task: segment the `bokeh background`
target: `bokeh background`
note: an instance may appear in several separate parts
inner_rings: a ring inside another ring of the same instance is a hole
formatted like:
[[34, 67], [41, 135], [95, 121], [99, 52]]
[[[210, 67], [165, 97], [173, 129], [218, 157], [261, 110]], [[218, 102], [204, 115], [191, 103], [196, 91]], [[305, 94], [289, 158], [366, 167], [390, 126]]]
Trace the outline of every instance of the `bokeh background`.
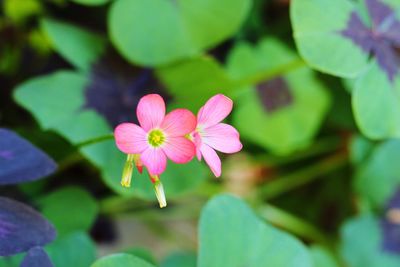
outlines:
[[[354, 40], [336, 33], [345, 28], [353, 10], [359, 10], [363, 21], [374, 21], [373, 12], [398, 20], [399, 0], [363, 1], [277, 0], [0, 0], [0, 126], [16, 132], [49, 154], [58, 164], [57, 171], [45, 179], [20, 185], [0, 186], [0, 194], [23, 202], [35, 208], [54, 224], [58, 232], [58, 238], [46, 248], [56, 267], [88, 267], [98, 258], [120, 252], [131, 254], [161, 267], [290, 266], [341, 267], [400, 266], [400, 152], [399, 69], [400, 23], [390, 28], [390, 59], [394, 59], [394, 79], [389, 83], [378, 63], [378, 48], [367, 51]], [[239, 130], [244, 148], [239, 154], [223, 155], [223, 177], [216, 179], [204, 163], [194, 160], [186, 165], [169, 164], [162, 178], [168, 202], [167, 208], [159, 209], [148, 175], [134, 172], [131, 189], [121, 188], [120, 179], [125, 158], [109, 137], [116, 125], [126, 121], [137, 122], [135, 111], [138, 100], [149, 92], [163, 95], [169, 110], [178, 107], [187, 108], [195, 112], [213, 95], [223, 93], [234, 100], [234, 109], [227, 121]], [[21, 256], [0, 258], [0, 266], [16, 267]], [[307, 31], [330, 32], [325, 35], [307, 35]], [[220, 194], [234, 195], [242, 200], [225, 195], [209, 200]], [[380, 89], [387, 95], [381, 98]]]

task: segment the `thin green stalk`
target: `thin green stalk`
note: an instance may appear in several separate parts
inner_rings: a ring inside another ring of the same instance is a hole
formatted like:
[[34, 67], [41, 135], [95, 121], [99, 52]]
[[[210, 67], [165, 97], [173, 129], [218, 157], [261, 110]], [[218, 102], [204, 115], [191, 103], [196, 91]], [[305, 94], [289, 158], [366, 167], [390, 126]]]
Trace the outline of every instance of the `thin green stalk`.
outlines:
[[114, 137], [114, 135], [112, 134], [108, 134], [106, 135], [100, 136], [95, 138], [84, 141], [79, 143], [74, 146], [78, 148], [79, 148], [101, 142], [113, 139]]
[[319, 139], [313, 144], [308, 148], [306, 150], [302, 150], [298, 152], [288, 156], [283, 157], [266, 155], [256, 156], [255, 159], [260, 162], [267, 162], [271, 166], [279, 166], [289, 164], [293, 162], [301, 160], [319, 155], [330, 152], [337, 151], [341, 147], [342, 143], [341, 138], [336, 135], [335, 136], [331, 136]]
[[328, 157], [324, 159], [318, 163], [305, 168], [299, 171], [295, 172], [283, 177], [279, 177], [272, 181], [267, 183], [260, 187], [258, 192], [260, 196], [264, 199], [269, 199], [277, 196], [294, 189], [304, 185], [318, 178], [322, 178], [321, 174], [325, 174], [342, 167], [346, 165], [348, 161], [348, 157], [347, 153], [341, 152]]
[[308, 222], [286, 211], [269, 204], [265, 204], [256, 209], [256, 212], [264, 219], [272, 224], [277, 226], [294, 234], [308, 241], [316, 242], [327, 246], [331, 247], [329, 239], [324, 235], [324, 233], [315, 226]]
[[[74, 151], [63, 159], [58, 163], [58, 172], [61, 172], [73, 165], [81, 161], [83, 158], [79, 151]], [[108, 140], [110, 140], [114, 138], [114, 134], [108, 134], [84, 141], [79, 143], [74, 146], [79, 149], [80, 148], [90, 145]]]

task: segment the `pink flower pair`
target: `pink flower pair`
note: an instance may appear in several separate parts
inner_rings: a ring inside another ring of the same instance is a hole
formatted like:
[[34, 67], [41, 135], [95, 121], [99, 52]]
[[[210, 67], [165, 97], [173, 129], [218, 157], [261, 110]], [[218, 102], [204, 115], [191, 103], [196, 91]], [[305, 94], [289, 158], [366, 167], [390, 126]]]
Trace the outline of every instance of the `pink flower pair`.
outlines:
[[199, 161], [203, 157], [216, 177], [221, 176], [221, 162], [215, 150], [226, 153], [234, 153], [240, 151], [242, 147], [239, 137], [239, 133], [231, 126], [220, 122], [231, 113], [233, 103], [229, 98], [221, 94], [212, 97], [199, 111], [197, 118], [187, 109], [176, 109], [165, 115], [165, 103], [161, 96], [156, 94], [148, 94], [141, 99], [137, 107], [137, 116], [140, 126], [132, 123], [123, 123], [117, 126], [114, 132], [117, 146], [120, 150], [129, 155], [124, 170], [121, 184], [129, 188], [134, 163], [141, 173], [143, 165], [147, 168], [152, 181], [161, 207], [166, 207], [164, 191], [159, 175], [163, 173], [166, 168], [168, 158], [172, 161], [180, 164], [190, 162], [196, 154]]

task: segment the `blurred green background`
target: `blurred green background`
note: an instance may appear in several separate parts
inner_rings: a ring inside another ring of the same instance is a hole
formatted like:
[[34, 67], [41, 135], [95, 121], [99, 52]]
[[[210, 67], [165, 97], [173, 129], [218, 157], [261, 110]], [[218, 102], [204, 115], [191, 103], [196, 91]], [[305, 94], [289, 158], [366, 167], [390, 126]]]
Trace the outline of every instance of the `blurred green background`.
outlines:
[[[398, 74], [392, 84], [385, 80], [374, 59], [348, 40], [336, 36], [336, 29], [344, 28], [351, 11], [358, 10], [368, 18], [367, 1], [285, 0], [0, 0], [0, 125], [15, 131], [45, 151], [58, 162], [57, 173], [46, 179], [18, 186], [0, 187], [0, 194], [25, 202], [36, 208], [56, 226], [58, 239], [46, 248], [56, 267], [156, 266], [167, 267], [267, 267], [294, 266], [337, 267], [400, 266], [400, 150], [400, 79]], [[221, 92], [234, 100], [234, 109], [227, 121], [239, 130], [244, 148], [239, 154], [224, 156], [222, 177], [216, 180], [205, 164], [194, 160], [186, 165], [169, 164], [162, 178], [169, 206], [159, 210], [148, 175], [134, 172], [131, 189], [119, 186], [125, 156], [116, 148], [113, 140], [102, 140], [122, 121], [136, 121], [135, 112], [139, 99], [149, 93], [160, 93], [167, 101], [167, 108], [183, 107], [195, 112], [212, 96]], [[0, 259], [0, 266], [14, 267], [20, 260], [20, 256]], [[380, 2], [392, 8], [399, 18], [400, 4], [398, 0]], [[306, 31], [329, 32], [325, 35], [306, 35]], [[400, 59], [400, 42], [393, 46]], [[117, 253], [125, 253], [106, 258], [95, 263], [96, 259]], [[400, 28], [396, 27], [393, 34], [400, 35]]]

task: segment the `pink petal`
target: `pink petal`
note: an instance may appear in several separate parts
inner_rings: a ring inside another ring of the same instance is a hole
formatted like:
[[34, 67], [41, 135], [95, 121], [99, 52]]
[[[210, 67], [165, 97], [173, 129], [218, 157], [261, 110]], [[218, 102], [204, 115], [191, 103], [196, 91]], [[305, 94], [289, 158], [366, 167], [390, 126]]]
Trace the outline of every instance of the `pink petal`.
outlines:
[[167, 163], [165, 154], [161, 148], [154, 148], [150, 147], [144, 151], [141, 155], [141, 160], [144, 165], [148, 168], [149, 173], [153, 174], [154, 175], [158, 175], [164, 172]]
[[200, 149], [203, 156], [206, 162], [216, 177], [219, 177], [221, 174], [221, 161], [217, 154], [212, 148], [205, 144], [203, 144]]
[[201, 149], [202, 141], [200, 135], [199, 136], [198, 132], [193, 132], [192, 134], [194, 141], [194, 142], [196, 149], [196, 156], [199, 161], [200, 161], [202, 157], [201, 154], [200, 147]]
[[146, 138], [146, 134], [144, 130], [136, 124], [130, 123], [122, 123], [115, 128], [114, 134], [116, 142], [118, 149], [127, 154], [137, 154], [143, 152], [148, 146]]
[[203, 130], [202, 136], [202, 142], [219, 151], [225, 153], [235, 153], [241, 150], [243, 146], [240, 141], [238, 132], [235, 128], [230, 125], [223, 123], [218, 124], [210, 127]]
[[164, 118], [165, 114], [165, 104], [163, 99], [160, 95], [156, 94], [149, 94], [143, 97], [142, 97], [138, 104], [137, 109], [137, 117], [140, 124], [143, 129], [147, 132], [153, 128], [159, 127]]
[[195, 154], [195, 145], [191, 141], [184, 137], [168, 137], [167, 141], [163, 149], [168, 158], [172, 160], [173, 162], [178, 163], [186, 163], [193, 159], [193, 158]]
[[168, 136], [183, 136], [190, 133], [195, 129], [197, 121], [193, 113], [188, 110], [184, 109], [175, 109], [166, 115], [160, 127], [166, 132]]
[[201, 108], [197, 116], [198, 124], [204, 127], [208, 127], [216, 124], [220, 122], [228, 116], [232, 109], [233, 103], [231, 99], [227, 97], [222, 94], [217, 94], [219, 95], [214, 96], [207, 101], [205, 105]]

